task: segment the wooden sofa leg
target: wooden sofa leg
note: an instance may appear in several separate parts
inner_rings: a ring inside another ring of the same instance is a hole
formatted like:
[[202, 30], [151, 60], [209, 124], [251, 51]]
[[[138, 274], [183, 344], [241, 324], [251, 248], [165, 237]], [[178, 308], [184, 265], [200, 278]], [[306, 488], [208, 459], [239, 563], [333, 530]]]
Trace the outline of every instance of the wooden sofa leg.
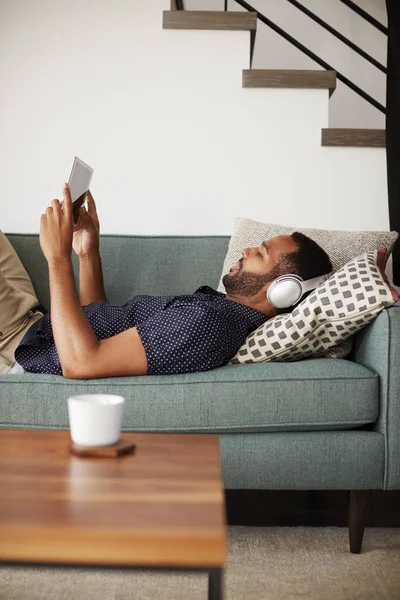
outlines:
[[369, 504], [372, 491], [370, 490], [360, 490], [356, 491], [352, 490], [349, 496], [349, 512], [348, 510], [349, 524], [350, 552], [353, 553], [360, 553], [364, 534], [364, 532]]

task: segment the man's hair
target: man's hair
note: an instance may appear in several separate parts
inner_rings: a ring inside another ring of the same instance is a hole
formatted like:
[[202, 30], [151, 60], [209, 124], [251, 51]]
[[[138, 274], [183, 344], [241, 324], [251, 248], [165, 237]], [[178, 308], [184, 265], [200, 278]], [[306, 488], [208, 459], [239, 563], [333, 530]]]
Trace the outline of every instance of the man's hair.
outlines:
[[[328, 273], [333, 270], [332, 264], [328, 255], [314, 240], [299, 232], [295, 232], [290, 235], [298, 246], [298, 250], [294, 252], [288, 253], [282, 255], [278, 264], [281, 275], [288, 274], [294, 274], [299, 276], [305, 281]], [[278, 314], [285, 312], [291, 312], [301, 301], [305, 299], [310, 292], [304, 294], [297, 304], [292, 307], [278, 310]]]

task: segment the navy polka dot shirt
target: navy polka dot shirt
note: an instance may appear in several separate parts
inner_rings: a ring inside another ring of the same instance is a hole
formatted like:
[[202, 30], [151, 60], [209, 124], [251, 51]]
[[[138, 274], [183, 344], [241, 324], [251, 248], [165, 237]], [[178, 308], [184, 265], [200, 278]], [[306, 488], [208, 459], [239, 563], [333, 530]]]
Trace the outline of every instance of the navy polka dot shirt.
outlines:
[[[203, 371], [219, 367], [227, 363], [235, 354], [250, 333], [267, 320], [267, 316], [257, 310], [227, 299], [225, 294], [220, 293], [207, 286], [202, 286], [193, 295], [171, 296], [137, 296], [121, 306], [104, 302], [95, 302], [82, 308], [99, 341], [114, 336], [132, 327], [136, 327], [146, 352], [149, 375], [173, 374]], [[33, 325], [24, 336], [15, 352], [16, 361], [28, 372], [63, 375], [53, 337], [50, 314], [47, 314]]]

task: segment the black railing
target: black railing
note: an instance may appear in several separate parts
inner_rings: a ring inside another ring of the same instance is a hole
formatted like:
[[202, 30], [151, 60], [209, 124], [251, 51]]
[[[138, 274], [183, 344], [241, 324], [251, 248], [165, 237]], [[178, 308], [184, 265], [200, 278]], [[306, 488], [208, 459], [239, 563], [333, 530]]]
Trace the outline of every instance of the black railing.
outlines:
[[367, 21], [384, 34], [388, 35], [388, 29], [382, 24], [361, 8], [356, 4], [350, 0], [339, 0], [343, 3], [350, 8], [365, 20]]
[[364, 51], [358, 46], [352, 42], [335, 29], [329, 25], [322, 19], [320, 18], [296, 0], [286, 0], [291, 4], [305, 14], [315, 22], [321, 26], [361, 56], [372, 64], [377, 68], [386, 74], [388, 70], [384, 66]]
[[[244, 0], [233, 0], [238, 4], [247, 10], [256, 13], [259, 20], [268, 26], [302, 52], [325, 69], [336, 71], [337, 78], [377, 109], [386, 114], [385, 107], [346, 77], [339, 71], [322, 59], [268, 18], [254, 8]], [[387, 72], [386, 68], [349, 40], [343, 36], [336, 30], [328, 25], [313, 13], [307, 9], [296, 0], [287, 0], [318, 23], [343, 42], [350, 46], [354, 50], [386, 74]], [[370, 17], [369, 22], [373, 21], [375, 26], [382, 25], [361, 9], [356, 11], [365, 18], [364, 13]], [[350, 0], [340, 0], [352, 9], [354, 5]], [[227, 0], [224, 0], [225, 6], [227, 10]]]

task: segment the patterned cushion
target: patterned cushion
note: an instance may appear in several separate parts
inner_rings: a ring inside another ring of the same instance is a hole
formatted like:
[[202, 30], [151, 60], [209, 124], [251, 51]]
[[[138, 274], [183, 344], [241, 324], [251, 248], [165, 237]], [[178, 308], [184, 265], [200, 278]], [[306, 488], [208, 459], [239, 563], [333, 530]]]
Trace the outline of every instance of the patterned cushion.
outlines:
[[368, 324], [385, 308], [393, 304], [400, 299], [400, 295], [389, 283], [384, 272], [388, 253], [386, 248], [366, 253], [350, 261], [330, 278], [315, 290], [290, 313], [279, 315], [269, 320], [249, 335], [245, 342], [230, 362], [232, 364], [277, 361], [293, 361], [313, 356], [322, 356], [337, 345], [342, 343]]
[[224, 293], [225, 289], [222, 282], [222, 278], [239, 259], [243, 248], [258, 246], [262, 241], [279, 235], [288, 234], [298, 231], [313, 239], [326, 251], [330, 258], [335, 271], [345, 265], [348, 261], [365, 252], [382, 248], [387, 248], [389, 256], [399, 235], [397, 232], [377, 231], [340, 231], [286, 227], [279, 225], [261, 223], [250, 219], [235, 218], [235, 231], [230, 241], [228, 251], [224, 263], [218, 290]]

